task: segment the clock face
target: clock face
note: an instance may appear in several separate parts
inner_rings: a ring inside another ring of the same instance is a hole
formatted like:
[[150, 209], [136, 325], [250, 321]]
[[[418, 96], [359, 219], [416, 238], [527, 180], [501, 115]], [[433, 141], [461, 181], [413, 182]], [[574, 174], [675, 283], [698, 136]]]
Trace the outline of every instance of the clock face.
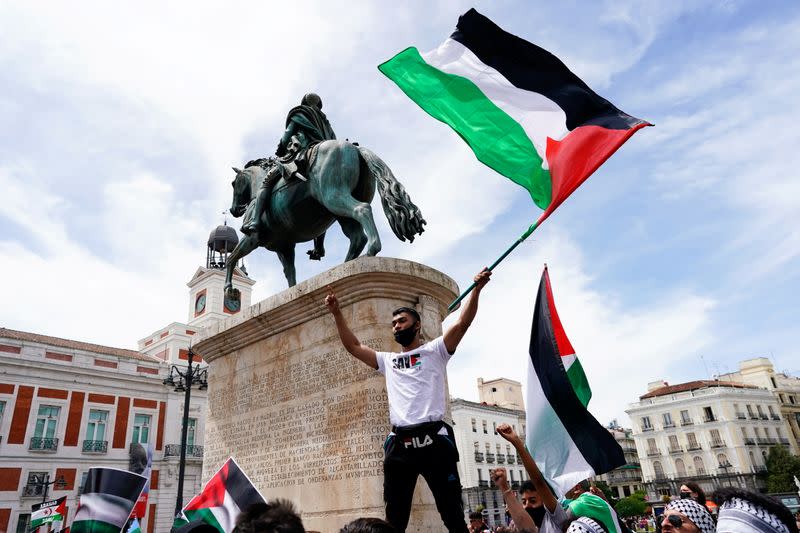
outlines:
[[195, 304], [195, 314], [201, 314], [205, 310], [206, 302], [206, 297], [205, 293], [204, 293], [197, 296]]

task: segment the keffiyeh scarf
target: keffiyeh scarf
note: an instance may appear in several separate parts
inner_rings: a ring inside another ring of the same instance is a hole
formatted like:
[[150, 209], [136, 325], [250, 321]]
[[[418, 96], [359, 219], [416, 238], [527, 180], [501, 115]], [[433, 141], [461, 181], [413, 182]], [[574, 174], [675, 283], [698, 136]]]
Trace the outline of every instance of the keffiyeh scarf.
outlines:
[[709, 512], [702, 506], [693, 500], [687, 499], [679, 499], [671, 502], [666, 508], [666, 510], [674, 510], [683, 514], [699, 528], [704, 533], [714, 533], [716, 528], [713, 520]]
[[717, 532], [723, 533], [789, 533], [789, 529], [779, 518], [762, 507], [740, 498], [734, 497], [720, 505]]

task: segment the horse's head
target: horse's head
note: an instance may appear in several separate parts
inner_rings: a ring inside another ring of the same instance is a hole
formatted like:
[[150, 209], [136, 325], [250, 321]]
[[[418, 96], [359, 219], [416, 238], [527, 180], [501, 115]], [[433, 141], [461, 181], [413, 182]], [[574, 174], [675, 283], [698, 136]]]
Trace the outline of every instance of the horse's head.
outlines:
[[233, 167], [236, 176], [232, 182], [233, 192], [233, 197], [230, 212], [234, 217], [239, 217], [243, 215], [247, 207], [253, 196], [250, 177], [248, 175], [248, 169], [243, 170]]

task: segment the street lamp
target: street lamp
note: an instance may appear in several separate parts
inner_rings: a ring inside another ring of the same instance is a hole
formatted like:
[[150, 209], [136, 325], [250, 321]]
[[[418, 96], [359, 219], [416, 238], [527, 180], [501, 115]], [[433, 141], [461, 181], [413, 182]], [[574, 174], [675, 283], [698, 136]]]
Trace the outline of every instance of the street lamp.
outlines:
[[53, 481], [50, 481], [50, 474], [46, 472], [42, 479], [36, 478], [36, 482], [34, 486], [39, 489], [42, 489], [42, 504], [47, 500], [48, 492], [48, 487], [53, 484], [55, 489], [62, 489], [67, 485], [66, 481], [63, 476], [63, 475]]
[[186, 368], [182, 371], [178, 365], [171, 365], [168, 376], [163, 380], [163, 384], [170, 387], [174, 387], [174, 392], [185, 392], [184, 408], [181, 435], [179, 469], [175, 516], [179, 515], [182, 510], [184, 472], [185, 468], [186, 445], [188, 425], [190, 396], [192, 386], [197, 385], [199, 390], [207, 390], [207, 368], [201, 368], [199, 364], [192, 366], [194, 354], [190, 344], [188, 351], [188, 359]]
[[718, 466], [719, 469], [723, 470], [725, 479], [726, 481], [726, 486], [731, 486], [730, 484], [730, 480], [728, 474], [728, 469], [733, 467], [733, 465], [727, 460], [725, 461], [720, 463]]

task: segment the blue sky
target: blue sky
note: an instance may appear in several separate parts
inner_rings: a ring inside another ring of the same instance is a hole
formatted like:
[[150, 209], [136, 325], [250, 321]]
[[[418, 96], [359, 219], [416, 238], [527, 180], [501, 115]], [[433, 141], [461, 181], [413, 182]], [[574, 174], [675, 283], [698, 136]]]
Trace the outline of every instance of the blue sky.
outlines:
[[[174, 3], [91, 3], [69, 4], [3, 3], [0, 7], [0, 119], [3, 141], [0, 145], [0, 250], [5, 278], [0, 323], [7, 327], [125, 347], [167, 323], [187, 319], [187, 280], [205, 257], [205, 239], [230, 204], [231, 166], [274, 152], [287, 111], [309, 90], [320, 94], [337, 135], [369, 146], [392, 167], [428, 220], [428, 231], [411, 246], [392, 236], [377, 199], [374, 205], [386, 255], [421, 261], [447, 273], [465, 287], [474, 272], [494, 260], [539, 214], [524, 190], [480, 164], [456, 134], [421, 111], [376, 70], [377, 65], [408, 45], [430, 50], [450, 34], [459, 15], [473, 6], [508, 30], [551, 50], [597, 91], [626, 112], [657, 124], [636, 135], [499, 268], [482, 298], [480, 314], [450, 369], [451, 394], [475, 400], [476, 378], [510, 377], [523, 380], [529, 323], [542, 263], [548, 263], [561, 317], [596, 393], [591, 408], [602, 422], [617, 416], [655, 379], [681, 382], [735, 369], [741, 359], [769, 355], [778, 369], [800, 374], [797, 341], [800, 190], [798, 137], [800, 78], [800, 5], [789, 2], [614, 2], [409, 2], [394, 6], [383, 3], [227, 3], [224, 7]], [[285, 288], [279, 262], [263, 251], [247, 260], [258, 300]], [[299, 280], [336, 265], [346, 253], [346, 240], [335, 227], [327, 239], [328, 256], [321, 264], [298, 260]]]

